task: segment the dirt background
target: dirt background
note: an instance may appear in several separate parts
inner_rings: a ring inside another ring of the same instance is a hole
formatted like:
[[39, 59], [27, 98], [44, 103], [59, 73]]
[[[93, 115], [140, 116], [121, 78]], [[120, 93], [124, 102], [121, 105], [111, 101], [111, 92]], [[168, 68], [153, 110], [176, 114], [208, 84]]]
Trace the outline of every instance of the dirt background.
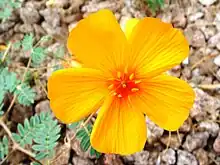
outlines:
[[[57, 147], [56, 158], [51, 164], [58, 165], [74, 164], [75, 165], [92, 165], [96, 164], [117, 165], [193, 165], [220, 165], [220, 0], [166, 0], [164, 8], [157, 12], [155, 16], [160, 18], [165, 22], [172, 23], [174, 27], [181, 29], [184, 33], [190, 44], [190, 56], [179, 65], [172, 69], [169, 74], [178, 77], [187, 81], [193, 86], [196, 94], [196, 101], [190, 113], [190, 116], [179, 130], [179, 137], [176, 132], [172, 132], [170, 146], [168, 150], [165, 149], [168, 142], [168, 132], [158, 127], [147, 119], [146, 121], [148, 128], [148, 140], [146, 143], [144, 151], [129, 156], [107, 155], [103, 155], [98, 159], [91, 157], [80, 149], [79, 142], [75, 140], [70, 143], [64, 145], [62, 139]], [[113, 11], [121, 25], [123, 27], [128, 19], [135, 17], [140, 18], [152, 15], [143, 0], [54, 0], [52, 7], [47, 0], [27, 0], [22, 2], [22, 7], [14, 11], [12, 16], [5, 22], [0, 24], [0, 44], [10, 40], [21, 40], [26, 33], [33, 33], [37, 41], [42, 36], [49, 34], [55, 38], [46, 44], [51, 52], [55, 51], [60, 45], [65, 45], [69, 30], [73, 28], [79, 20], [85, 17], [89, 14], [103, 8], [107, 8]], [[39, 85], [34, 85], [37, 95], [34, 106], [30, 107], [24, 107], [18, 104], [15, 105], [10, 115], [10, 119], [16, 126], [16, 123], [23, 122], [25, 118], [37, 113], [50, 110], [49, 103], [45, 93]], [[19, 152], [15, 152], [10, 159], [10, 164], [25, 164], [26, 156]], [[14, 59], [13, 67], [20, 66], [26, 66], [27, 56], [18, 52]], [[51, 73], [51, 69], [46, 69], [42, 71], [41, 80], [45, 86], [47, 79]], [[50, 66], [58, 61], [49, 57], [43, 65]], [[75, 134], [67, 129], [63, 129], [63, 134]]]

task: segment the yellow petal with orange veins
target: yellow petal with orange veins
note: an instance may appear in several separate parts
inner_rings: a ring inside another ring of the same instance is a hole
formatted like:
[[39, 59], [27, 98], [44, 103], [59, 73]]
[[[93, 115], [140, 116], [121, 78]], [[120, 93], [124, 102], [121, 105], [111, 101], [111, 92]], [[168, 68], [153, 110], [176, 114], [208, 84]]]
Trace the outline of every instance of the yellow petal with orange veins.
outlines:
[[187, 118], [189, 116], [189, 112], [193, 104], [195, 96], [193, 89], [184, 81], [177, 78], [166, 75], [161, 75], [148, 80], [142, 82], [140, 87], [142, 91], [142, 93], [134, 99], [134, 97], [132, 101], [133, 105], [144, 112], [152, 121], [161, 127], [169, 131], [174, 131], [178, 129], [183, 123]]
[[83, 66], [91, 68], [96, 68], [109, 71], [120, 67], [126, 58], [123, 56], [129, 54], [125, 52], [129, 50], [127, 50], [127, 41], [125, 35], [121, 29], [114, 15], [111, 11], [106, 9], [102, 9], [97, 12], [90, 15], [86, 18], [80, 21], [75, 28], [71, 31], [69, 35], [67, 44], [69, 51], [75, 55], [80, 62], [82, 62]]
[[125, 155], [134, 153], [142, 150], [146, 141], [147, 136], [146, 129], [146, 125], [144, 115], [134, 107], [123, 100], [119, 98], [108, 98], [104, 104], [101, 108], [99, 112], [92, 131], [91, 138], [91, 145], [98, 151], [104, 153], [111, 153]]
[[145, 18], [140, 20], [137, 24], [133, 29], [131, 36], [129, 37], [129, 41], [132, 45], [132, 49], [131, 58], [133, 68], [135, 68], [139, 76], [148, 78], [156, 76], [159, 74], [164, 72], [176, 65], [180, 64], [189, 54], [189, 46], [187, 41], [181, 31], [172, 27], [172, 24], [164, 23], [157, 18]]
[[134, 28], [140, 20], [136, 18], [133, 18], [129, 20], [126, 22], [125, 28], [125, 32], [127, 39], [129, 39], [131, 35]]
[[100, 71], [94, 69], [80, 68], [74, 69], [66, 69], [57, 71], [52, 74], [48, 81], [48, 96], [50, 100], [50, 104], [51, 108], [55, 115], [58, 119], [65, 123], [70, 123], [78, 121], [86, 117], [90, 114], [97, 111], [100, 107], [104, 100], [107, 94], [108, 90], [105, 86], [105, 81], [104, 77]]

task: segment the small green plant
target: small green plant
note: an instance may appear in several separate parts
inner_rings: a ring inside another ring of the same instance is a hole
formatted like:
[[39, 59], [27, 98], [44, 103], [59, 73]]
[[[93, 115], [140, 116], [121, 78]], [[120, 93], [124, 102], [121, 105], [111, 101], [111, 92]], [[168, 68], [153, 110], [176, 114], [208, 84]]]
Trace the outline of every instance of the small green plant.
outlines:
[[32, 149], [34, 150], [36, 155], [35, 159], [39, 160], [52, 157], [54, 153], [54, 148], [57, 144], [57, 140], [58, 140], [60, 136], [60, 132], [61, 128], [58, 124], [57, 120], [53, 120], [51, 113], [45, 113], [43, 112], [39, 115], [35, 114], [37, 115], [31, 117], [30, 120], [26, 119], [25, 118], [24, 125], [20, 124], [18, 124], [17, 129], [18, 133], [12, 133], [13, 137], [17, 143], [18, 143], [23, 147], [27, 145], [32, 145]]
[[155, 14], [155, 12], [164, 6], [164, 0], [145, 0], [146, 4], [147, 4], [149, 9], [150, 9], [153, 14]]
[[19, 0], [1, 0], [0, 3], [0, 19], [4, 20], [3, 21], [7, 19], [11, 16], [13, 10], [20, 7], [21, 5], [21, 1]]
[[85, 152], [87, 151], [89, 152], [91, 156], [96, 156], [98, 158], [100, 157], [101, 153], [100, 153], [94, 149], [91, 145], [90, 140], [90, 136], [92, 129], [92, 124], [87, 124], [87, 125], [82, 127], [83, 122], [82, 121], [80, 122], [73, 123], [67, 126], [69, 127], [69, 128], [74, 130], [76, 133], [76, 138], [80, 141], [80, 145], [81, 149]]
[[2, 140], [1, 142], [0, 140], [0, 160], [4, 159], [5, 157], [8, 153], [9, 147], [8, 149], [9, 144], [8, 139], [5, 135]]

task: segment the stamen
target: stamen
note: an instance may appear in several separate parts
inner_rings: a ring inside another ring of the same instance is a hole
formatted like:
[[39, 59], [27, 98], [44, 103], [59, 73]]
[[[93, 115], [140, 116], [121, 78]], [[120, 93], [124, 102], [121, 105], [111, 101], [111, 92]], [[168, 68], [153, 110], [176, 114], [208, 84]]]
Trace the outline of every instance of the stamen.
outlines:
[[129, 80], [133, 80], [134, 78], [134, 73], [133, 73], [129, 76]]
[[124, 83], [122, 85], [123, 88], [126, 88], [127, 85]]
[[111, 90], [114, 88], [114, 84], [112, 84], [108, 86], [108, 89]]
[[122, 98], [122, 95], [120, 94], [116, 95], [119, 97], [117, 98]]
[[134, 83], [137, 84], [141, 83], [141, 80], [135, 80]]
[[136, 92], [139, 91], [139, 88], [132, 88], [131, 90], [132, 92]]
[[117, 78], [119, 78], [120, 80], [121, 76], [121, 72], [117, 72]]
[[111, 95], [116, 96], [118, 94], [115, 92]]

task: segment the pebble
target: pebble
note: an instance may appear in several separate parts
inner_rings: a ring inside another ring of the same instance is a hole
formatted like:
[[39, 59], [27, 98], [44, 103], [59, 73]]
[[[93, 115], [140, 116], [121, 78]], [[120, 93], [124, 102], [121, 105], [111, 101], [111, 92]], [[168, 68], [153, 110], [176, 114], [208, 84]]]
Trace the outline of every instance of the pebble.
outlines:
[[163, 134], [164, 130], [148, 119], [146, 117], [147, 129], [148, 143], [150, 143], [150, 144], [158, 140]]
[[72, 159], [72, 163], [75, 165], [94, 165], [94, 164], [91, 160], [83, 158], [78, 156], [74, 156]]
[[196, 150], [193, 152], [196, 157], [197, 161], [198, 159], [199, 165], [208, 165], [209, 163], [208, 153], [203, 149], [201, 148], [197, 150]]
[[214, 151], [219, 154], [220, 154], [220, 130], [218, 136], [215, 140], [213, 146]]
[[161, 157], [162, 161], [163, 161], [168, 165], [172, 165], [176, 163], [176, 155], [175, 150], [174, 150], [170, 148], [169, 149], [163, 152], [162, 151], [162, 156]]
[[209, 6], [215, 3], [217, 0], [199, 0], [199, 1], [202, 5]]
[[20, 17], [25, 24], [32, 24], [36, 23], [40, 20], [40, 16], [37, 10], [33, 7], [24, 7], [26, 8], [21, 8], [20, 11]]
[[202, 131], [207, 131], [212, 137], [216, 137], [218, 134], [218, 133], [220, 130], [219, 126], [216, 122], [212, 121], [201, 121], [203, 122], [199, 123], [198, 129], [200, 129]]
[[215, 57], [213, 63], [214, 61], [214, 64], [220, 67], [220, 55]]
[[215, 47], [220, 41], [220, 32], [210, 38], [208, 41], [209, 48], [210, 47]]
[[186, 140], [183, 145], [183, 148], [190, 152], [191, 152], [196, 149], [205, 147], [207, 145], [207, 141], [209, 137], [209, 133], [207, 132], [197, 132], [189, 135], [187, 135]]
[[51, 111], [50, 104], [49, 100], [44, 100], [42, 101], [41, 101], [37, 104], [35, 108], [35, 112], [39, 114], [42, 112], [50, 112]]
[[204, 47], [206, 44], [205, 37], [203, 33], [199, 30], [197, 30], [193, 32], [193, 37], [192, 38], [191, 45], [194, 47], [199, 47], [197, 48]]
[[178, 150], [177, 153], [178, 156], [177, 161], [177, 165], [198, 165], [198, 163], [194, 155], [186, 151], [180, 150]]
[[189, 16], [188, 21], [193, 22], [203, 17], [204, 15], [204, 13], [202, 12], [196, 12], [198, 13], [194, 13]]
[[[181, 146], [184, 135], [185, 134], [181, 134], [180, 132], [180, 140], [179, 138], [179, 137], [178, 137], [176, 132], [173, 132], [171, 135], [169, 147], [174, 148], [172, 149], [177, 149]], [[169, 136], [167, 134], [166, 136], [162, 136], [160, 139], [161, 142], [165, 145], [167, 145], [169, 140]]]

